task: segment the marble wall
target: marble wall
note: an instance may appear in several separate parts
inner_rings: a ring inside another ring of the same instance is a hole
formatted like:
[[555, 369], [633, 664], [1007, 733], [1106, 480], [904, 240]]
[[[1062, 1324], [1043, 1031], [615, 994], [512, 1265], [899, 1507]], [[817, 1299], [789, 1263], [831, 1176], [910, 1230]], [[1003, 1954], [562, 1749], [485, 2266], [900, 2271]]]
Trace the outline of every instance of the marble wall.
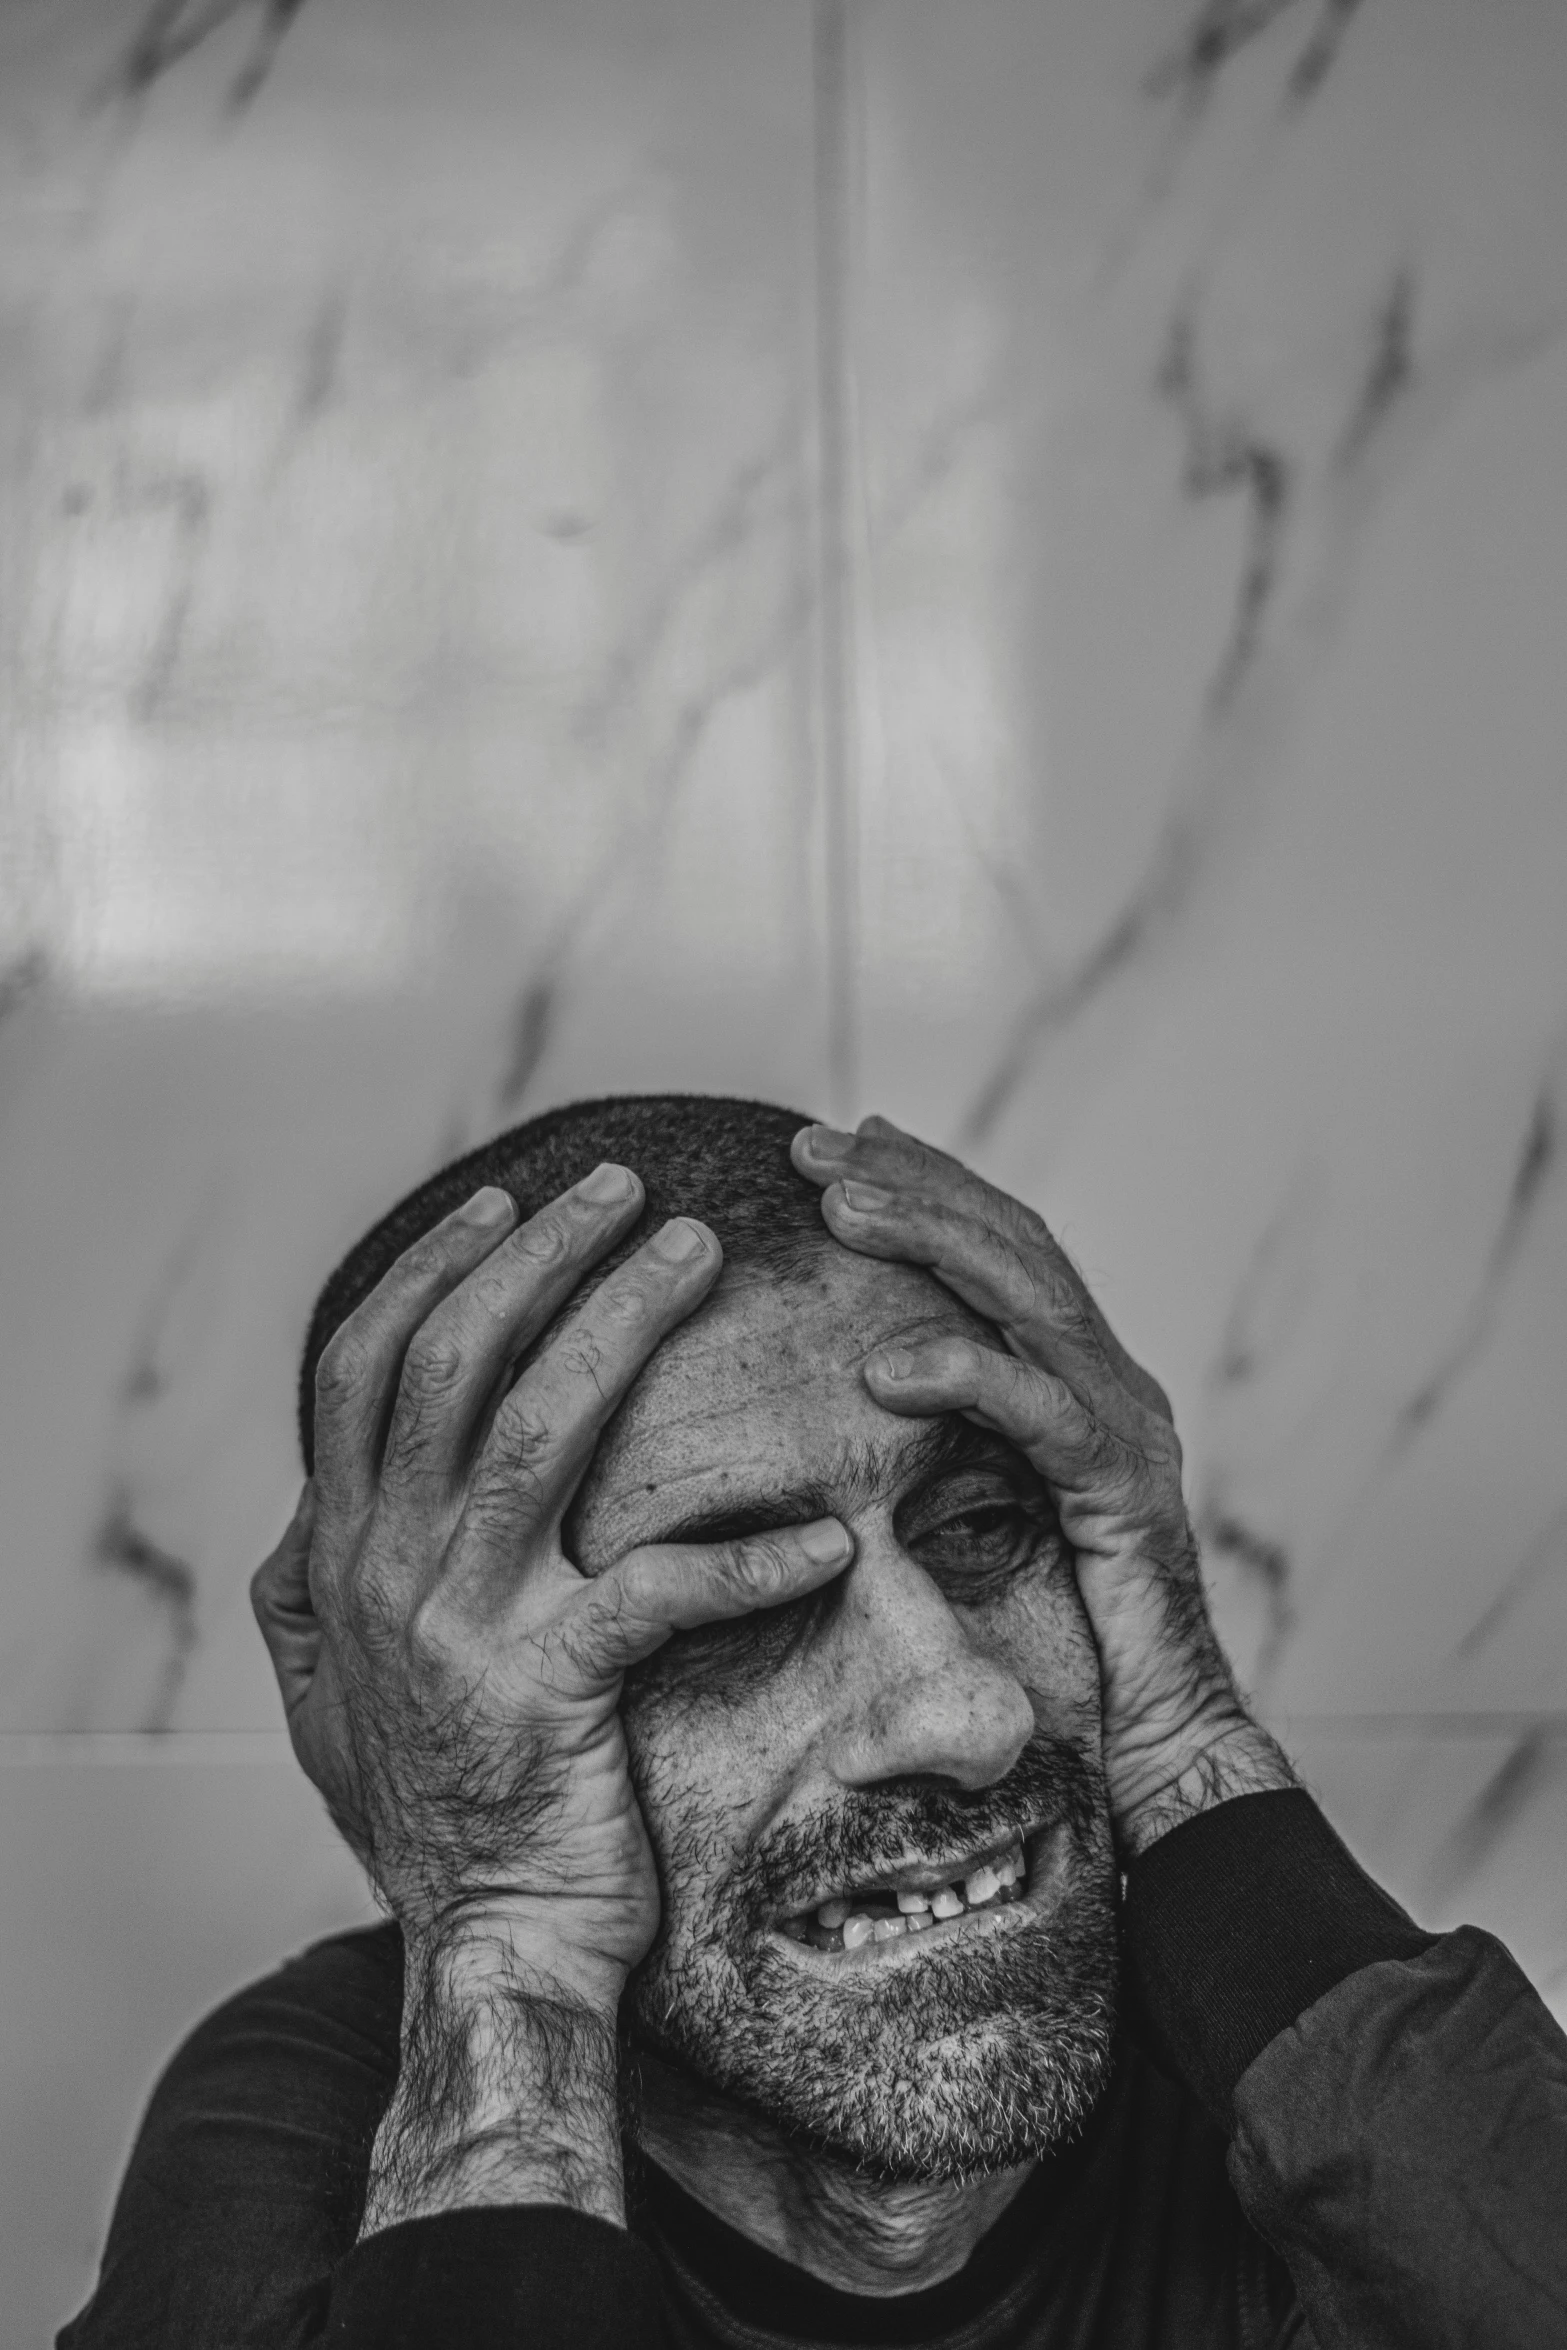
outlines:
[[1535, 0], [730, 0], [35, 0], [0, 13], [0, 1580], [1, 2241], [18, 2341], [39, 2339], [86, 2288], [116, 2170], [153, 2070], [186, 2021], [230, 1985], [367, 1904], [288, 1757], [245, 1586], [293, 1498], [292, 1361], [315, 1285], [356, 1230], [430, 1164], [533, 1107], [600, 1088], [747, 1090], [845, 1116], [876, 1106], [962, 1150], [1046, 1211], [1177, 1401], [1221, 1624], [1244, 1675], [1359, 1853], [1425, 1921], [1491, 1925], [1567, 2015], [1567, 789], [1567, 16]]

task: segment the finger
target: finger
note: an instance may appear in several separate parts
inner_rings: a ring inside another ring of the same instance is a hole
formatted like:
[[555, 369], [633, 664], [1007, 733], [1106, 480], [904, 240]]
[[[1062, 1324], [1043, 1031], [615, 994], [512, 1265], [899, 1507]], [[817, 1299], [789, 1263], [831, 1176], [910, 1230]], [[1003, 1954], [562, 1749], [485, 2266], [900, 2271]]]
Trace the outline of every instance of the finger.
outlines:
[[854, 1553], [853, 1538], [837, 1520], [825, 1519], [803, 1526], [720, 1544], [652, 1546], [633, 1552], [589, 1585], [572, 1617], [562, 1650], [585, 1690], [603, 1688], [661, 1646], [673, 1633], [744, 1616], [806, 1595], [843, 1573]]
[[274, 1669], [287, 1716], [291, 1716], [309, 1688], [319, 1660], [322, 1636], [311, 1598], [309, 1570], [315, 1507], [314, 1483], [306, 1481], [293, 1516], [278, 1545], [257, 1570], [249, 1585], [253, 1612]]
[[1085, 1310], [1096, 1311], [1081, 1277], [1041, 1217], [952, 1157], [878, 1117], [870, 1117], [853, 1137], [825, 1128], [806, 1128], [795, 1140], [799, 1148], [796, 1163], [825, 1188], [828, 1219], [842, 1210], [845, 1190], [866, 1216], [884, 1202], [921, 1200], [955, 1215], [964, 1215], [996, 1237], [1021, 1244], [1046, 1261], [1054, 1281], [1080, 1299]]
[[383, 1481], [395, 1484], [428, 1477], [452, 1479], [468, 1461], [499, 1382], [529, 1343], [546, 1328], [589, 1271], [639, 1215], [644, 1197], [640, 1181], [629, 1169], [606, 1162], [509, 1235], [430, 1311], [408, 1342], [383, 1459]]
[[1053, 1490], [1069, 1539], [1081, 1550], [1123, 1541], [1127, 1519], [1163, 1514], [1180, 1506], [1180, 1452], [1172, 1431], [1150, 1415], [1145, 1423], [1146, 1442], [1104, 1423], [1063, 1377], [1009, 1354], [955, 1336], [881, 1351], [868, 1359], [863, 1376], [879, 1404], [901, 1415], [925, 1417], [957, 1412], [1002, 1436], [1030, 1461]]
[[1116, 1392], [1123, 1386], [1077, 1284], [1066, 1279], [1052, 1253], [1026, 1246], [988, 1220], [939, 1197], [913, 1191], [873, 1190], [850, 1178], [827, 1189], [823, 1212], [834, 1235], [867, 1255], [922, 1264], [936, 1274], [950, 1291], [999, 1330], [1011, 1349], [1033, 1363], [1059, 1374], [1107, 1409], [1137, 1405]]
[[315, 1445], [317, 1481], [352, 1506], [366, 1506], [373, 1494], [381, 1450], [407, 1346], [429, 1312], [493, 1250], [516, 1221], [516, 1206], [507, 1192], [487, 1186], [403, 1252], [372, 1293], [345, 1320], [322, 1350], [315, 1381]]
[[[999, 1313], [1026, 1316], [1042, 1274], [1074, 1313], [1089, 1314], [1092, 1302], [1081, 1279], [1041, 1218], [948, 1155], [900, 1131], [884, 1119], [870, 1117], [853, 1137], [826, 1128], [806, 1128], [795, 1139], [796, 1165], [824, 1187], [823, 1212], [834, 1234], [861, 1251], [889, 1256], [903, 1255], [896, 1224], [908, 1238], [922, 1215], [927, 1223], [940, 1217], [953, 1234], [965, 1220], [980, 1239], [1010, 1248], [1006, 1259], [994, 1244], [987, 1251], [991, 1270], [1007, 1274], [991, 1303]], [[1016, 1261], [1023, 1255], [1034, 1261], [1023, 1267]]]
[[868, 1181], [975, 1180], [960, 1161], [896, 1127], [892, 1122], [874, 1115], [863, 1120], [855, 1133], [818, 1124], [804, 1126], [791, 1140], [791, 1156], [798, 1171], [823, 1186], [851, 1172]]
[[813, 1180], [826, 1183], [853, 1161], [867, 1175], [876, 1164], [903, 1166], [904, 1170], [941, 1167], [961, 1173], [968, 1172], [959, 1161], [875, 1113], [864, 1119], [854, 1133], [815, 1122], [800, 1129], [791, 1140], [791, 1155], [797, 1168]]
[[855, 1135], [824, 1127], [807, 1127], [793, 1139], [795, 1165], [823, 1187], [822, 1215], [836, 1238], [862, 1254], [925, 1264], [972, 1306], [1008, 1334], [1026, 1324], [1036, 1307], [1038, 1276], [1007, 1243], [1001, 1218], [983, 1214], [982, 1186], [958, 1163], [878, 1119], [867, 1119]]
[[512, 1540], [459, 1546], [454, 1556], [486, 1578], [493, 1560], [500, 1573], [514, 1572], [514, 1541], [562, 1517], [605, 1425], [661, 1340], [703, 1300], [721, 1270], [722, 1250], [710, 1229], [692, 1219], [674, 1218], [602, 1282], [514, 1385], [497, 1410], [474, 1469], [467, 1515], [470, 1523]]
[[[1170, 1399], [1157, 1381], [1126, 1351], [1072, 1260], [1039, 1215], [948, 1156], [879, 1118], [870, 1118], [853, 1137], [826, 1128], [805, 1128], [795, 1139], [795, 1164], [824, 1187], [823, 1214], [835, 1237], [863, 1253], [921, 1261], [1030, 1356], [1071, 1348], [1079, 1376], [1100, 1358], [1142, 1408], [1171, 1419]], [[905, 1244], [925, 1227], [926, 1249], [900, 1245], [899, 1227]], [[936, 1224], [942, 1225], [941, 1254], [934, 1253]]]

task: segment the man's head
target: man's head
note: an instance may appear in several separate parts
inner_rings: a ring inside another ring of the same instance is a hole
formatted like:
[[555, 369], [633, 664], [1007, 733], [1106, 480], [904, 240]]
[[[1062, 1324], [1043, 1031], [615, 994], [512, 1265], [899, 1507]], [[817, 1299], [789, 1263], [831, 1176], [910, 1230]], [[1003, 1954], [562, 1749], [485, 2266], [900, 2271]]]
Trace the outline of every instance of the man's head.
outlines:
[[[661, 1872], [663, 1928], [630, 1993], [638, 2033], [705, 2083], [884, 2177], [950, 2177], [1015, 2165], [1074, 2128], [1107, 2075], [1114, 1998], [1115, 1876], [1099, 1750], [1098, 1659], [1048, 1494], [1023, 1458], [964, 1419], [916, 1421], [881, 1410], [860, 1375], [868, 1354], [903, 1337], [984, 1329], [931, 1274], [843, 1250], [822, 1224], [819, 1192], [793, 1170], [788, 1144], [804, 1119], [771, 1106], [701, 1097], [634, 1097], [561, 1109], [502, 1136], [421, 1187], [362, 1242], [327, 1286], [311, 1326], [300, 1407], [308, 1464], [315, 1364], [328, 1337], [414, 1237], [486, 1181], [509, 1189], [526, 1217], [606, 1158], [638, 1171], [648, 1210], [613, 1261], [668, 1215], [699, 1216], [724, 1244], [725, 1271], [704, 1305], [662, 1345], [612, 1423], [571, 1506], [567, 1551], [592, 1576], [641, 1543], [723, 1536], [830, 1514], [850, 1528], [857, 1550], [848, 1572], [808, 1600], [675, 1639], [628, 1679], [622, 1707], [633, 1775]], [[820, 1948], [814, 1913], [832, 1897], [858, 1897], [866, 1915], [1004, 1851], [1026, 1839], [1026, 1900], [848, 1952]]]

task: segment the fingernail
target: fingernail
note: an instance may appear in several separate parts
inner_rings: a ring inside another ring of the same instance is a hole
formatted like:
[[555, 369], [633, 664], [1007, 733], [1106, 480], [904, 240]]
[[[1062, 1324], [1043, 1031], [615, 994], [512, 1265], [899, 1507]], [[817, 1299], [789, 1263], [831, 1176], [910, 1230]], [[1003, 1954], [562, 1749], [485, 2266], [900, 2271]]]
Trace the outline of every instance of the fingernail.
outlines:
[[814, 1157], [841, 1157], [852, 1151], [856, 1137], [826, 1125], [814, 1124], [802, 1129], [802, 1137], [806, 1147]]
[[847, 1556], [852, 1546], [850, 1537], [846, 1529], [836, 1521], [825, 1521], [805, 1529], [799, 1537], [801, 1550], [814, 1563], [825, 1564]]
[[689, 1219], [677, 1218], [666, 1223], [655, 1237], [652, 1245], [656, 1254], [672, 1263], [687, 1262], [707, 1252], [708, 1242], [704, 1231]]
[[871, 1358], [867, 1368], [877, 1375], [892, 1380], [899, 1380], [908, 1376], [914, 1368], [914, 1355], [906, 1349], [889, 1349]]
[[886, 1189], [856, 1181], [843, 1180], [838, 1187], [844, 1204], [854, 1213], [875, 1213], [887, 1206], [893, 1195]]
[[468, 1202], [464, 1211], [468, 1220], [482, 1227], [497, 1226], [510, 1220], [515, 1213], [515, 1203], [510, 1194], [500, 1187], [486, 1186], [477, 1192]]
[[629, 1170], [618, 1164], [606, 1162], [599, 1165], [576, 1185], [577, 1196], [593, 1205], [608, 1205], [622, 1203], [632, 1195], [635, 1189], [635, 1178]]

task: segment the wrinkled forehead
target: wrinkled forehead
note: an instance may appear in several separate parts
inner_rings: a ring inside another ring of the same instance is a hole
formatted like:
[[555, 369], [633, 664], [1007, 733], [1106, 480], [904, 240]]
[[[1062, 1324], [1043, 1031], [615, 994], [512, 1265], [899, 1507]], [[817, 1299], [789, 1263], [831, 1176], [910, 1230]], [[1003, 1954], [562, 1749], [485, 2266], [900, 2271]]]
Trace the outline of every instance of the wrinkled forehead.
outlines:
[[945, 1332], [984, 1337], [987, 1326], [924, 1269], [862, 1258], [826, 1238], [817, 1262], [785, 1277], [727, 1269], [702, 1310], [667, 1339], [644, 1370], [603, 1438], [572, 1512], [574, 1549], [585, 1571], [595, 1571], [639, 1541], [656, 1540], [683, 1516], [732, 1497], [738, 1510], [787, 1485], [831, 1484], [846, 1458], [863, 1456], [867, 1442], [892, 1456], [915, 1438], [918, 1424], [887, 1413], [873, 1400], [861, 1376], [866, 1357], [879, 1346]]

